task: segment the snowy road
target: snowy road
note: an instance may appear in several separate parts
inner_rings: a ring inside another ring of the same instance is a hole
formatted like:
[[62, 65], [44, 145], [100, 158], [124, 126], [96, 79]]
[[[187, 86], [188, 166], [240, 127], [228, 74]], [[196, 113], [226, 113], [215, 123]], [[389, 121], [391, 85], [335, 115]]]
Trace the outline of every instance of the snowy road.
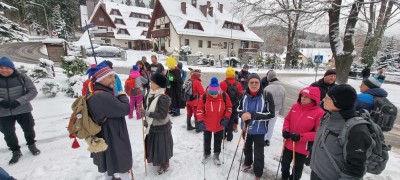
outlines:
[[17, 42], [19, 43], [0, 44], [0, 55], [2, 56], [6, 56], [13, 60], [14, 61], [26, 63], [38, 63], [39, 58], [45, 58], [47, 59], [48, 57], [40, 52], [40, 48], [44, 45], [40, 42]]

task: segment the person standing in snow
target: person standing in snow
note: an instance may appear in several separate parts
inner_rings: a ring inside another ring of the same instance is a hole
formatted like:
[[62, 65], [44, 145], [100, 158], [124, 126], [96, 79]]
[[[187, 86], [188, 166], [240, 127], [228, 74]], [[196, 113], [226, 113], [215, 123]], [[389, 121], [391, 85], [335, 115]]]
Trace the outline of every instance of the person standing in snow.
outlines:
[[154, 166], [158, 166], [157, 173], [161, 174], [169, 170], [169, 160], [173, 155], [173, 140], [171, 132], [172, 124], [168, 115], [168, 109], [171, 103], [170, 99], [165, 93], [165, 89], [168, 83], [167, 78], [162, 74], [156, 73], [151, 76], [151, 84], [150, 82], [151, 89], [148, 96], [146, 100], [148, 105], [145, 109], [144, 113], [146, 117], [145, 126], [147, 127], [146, 131], [147, 135], [145, 139], [146, 143], [146, 157], [148, 162], [153, 164]]
[[35, 132], [34, 127], [35, 123], [31, 112], [32, 110], [32, 106], [30, 102], [37, 96], [38, 92], [31, 79], [27, 76], [21, 73], [16, 70], [13, 62], [8, 57], [2, 57], [0, 60], [0, 130], [3, 134], [7, 145], [12, 152], [12, 157], [8, 164], [12, 165], [18, 162], [22, 155], [15, 130], [15, 123], [18, 122], [22, 129], [30, 152], [35, 156], [40, 154], [40, 150], [38, 150], [35, 144]]
[[[257, 180], [259, 180], [263, 174], [264, 162], [264, 137], [268, 130], [268, 120], [274, 118], [275, 114], [275, 109], [274, 102], [271, 92], [264, 95], [261, 86], [261, 82], [260, 78], [258, 74], [253, 73], [249, 75], [247, 82], [247, 89], [245, 94], [239, 102], [238, 113], [242, 120], [241, 122], [241, 126], [243, 130], [249, 129], [247, 132], [243, 132], [245, 137], [248, 136], [245, 140], [244, 153], [245, 157], [243, 167], [242, 165], [242, 170], [246, 172], [250, 170], [253, 163], [254, 163], [253, 170]], [[253, 150], [253, 144], [254, 146], [254, 153]], [[254, 161], [253, 158], [253, 152], [254, 154]]]
[[[358, 116], [354, 106], [357, 96], [356, 91], [350, 85], [342, 84], [331, 88], [324, 99], [324, 109], [328, 111], [327, 115], [324, 116], [317, 131], [313, 148], [310, 167], [312, 169], [311, 176], [311, 180], [333, 180], [362, 179], [366, 171], [366, 163], [368, 155], [371, 153], [372, 138], [367, 124], [360, 124], [353, 126], [346, 136], [347, 140], [343, 140], [347, 143], [343, 147], [340, 145], [338, 136], [341, 132], [349, 119]], [[335, 165], [330, 161], [330, 157], [334, 161]], [[336, 171], [336, 166], [341, 172]], [[345, 148], [347, 153], [343, 153]], [[331, 155], [327, 154], [328, 151]]]
[[144, 84], [143, 85], [145, 89], [145, 93], [146, 95], [148, 91], [149, 92], [150, 87], [149, 80], [150, 82], [149, 78], [151, 74], [150, 68], [150, 64], [147, 61], [147, 60], [146, 56], [142, 56], [142, 58], [140, 62], [139, 60], [136, 64], [140, 69], [140, 71], [139, 71], [142, 76], [145, 75], [144, 78], [145, 76], [148, 80], [148, 82]]
[[336, 70], [334, 69], [330, 69], [325, 72], [324, 77], [313, 83], [310, 86], [318, 87], [320, 90], [320, 100], [322, 103], [322, 99], [325, 98], [326, 94], [330, 88], [331, 88], [337, 84], [335, 84], [336, 78]]
[[228, 125], [229, 121], [232, 111], [232, 104], [229, 97], [226, 93], [220, 91], [218, 80], [216, 77], [212, 77], [210, 84], [207, 89], [207, 93], [202, 95], [199, 99], [199, 102], [197, 110], [197, 116], [199, 123], [199, 127], [200, 131], [204, 131], [203, 135], [204, 157], [202, 161], [203, 165], [207, 163], [210, 157], [211, 153], [211, 142], [212, 136], [214, 133], [214, 153], [213, 157], [215, 165], [221, 165], [219, 157], [221, 150], [221, 146], [223, 135], [223, 129]]
[[198, 118], [196, 114], [199, 101], [200, 99], [201, 101], [201, 95], [205, 93], [204, 89], [202, 86], [200, 76], [201, 78], [201, 70], [199, 69], [193, 69], [190, 71], [191, 77], [188, 81], [192, 81], [192, 94], [194, 95], [194, 99], [187, 99], [186, 103], [187, 113], [187, 130], [193, 130], [194, 128], [192, 127], [191, 120], [192, 115], [194, 116], [195, 122], [195, 128], [197, 133], [201, 132], [198, 127]]
[[117, 96], [114, 95], [115, 77], [115, 72], [103, 62], [96, 67], [89, 70], [93, 73], [92, 80], [95, 93], [87, 101], [88, 110], [93, 120], [102, 126], [101, 131], [96, 136], [104, 139], [108, 147], [105, 152], [92, 153], [93, 163], [98, 167], [98, 171], [104, 174], [106, 179], [120, 178], [123, 180], [130, 179], [128, 172], [132, 167], [132, 152], [125, 116], [129, 114], [129, 109], [130, 109], [128, 97], [126, 95], [122, 90]]
[[[119, 94], [119, 92], [123, 91], [122, 84], [120, 79], [118, 75], [118, 73], [117, 75], [114, 71], [115, 77], [114, 93], [117, 94], [115, 95]], [[111, 61], [105, 60], [103, 61], [99, 64], [99, 65], [103, 63], [104, 63], [108, 66], [113, 70], [113, 63]]]
[[169, 69], [166, 74], [168, 81], [167, 89], [166, 92], [171, 99], [171, 105], [170, 107], [171, 113], [173, 117], [181, 115], [180, 114], [180, 107], [184, 107], [183, 102], [181, 99], [182, 97], [182, 88], [183, 82], [181, 76], [181, 74], [179, 68], [175, 65], [177, 65], [176, 59], [172, 57], [168, 57], [166, 61], [166, 64]]
[[233, 68], [229, 67], [226, 71], [226, 79], [220, 83], [221, 90], [226, 93], [230, 97], [232, 104], [232, 114], [229, 121], [228, 125], [225, 130], [225, 134], [224, 137], [226, 137], [227, 141], [231, 141], [233, 138], [233, 131], [237, 131], [238, 118], [237, 107], [238, 109], [239, 100], [242, 95], [242, 87], [241, 83], [236, 80], [235, 77], [235, 72]]
[[157, 57], [156, 55], [152, 55], [151, 58], [152, 64], [150, 64], [150, 68], [149, 70], [152, 76], [155, 73], [165, 74], [164, 71], [164, 66], [160, 63], [158, 63]]
[[[282, 180], [290, 180], [294, 179], [297, 180], [301, 179], [303, 169], [306, 158], [309, 153], [306, 148], [309, 141], [314, 141], [315, 135], [320, 123], [320, 120], [326, 112], [319, 106], [320, 93], [318, 87], [307, 87], [300, 91], [297, 101], [291, 108], [289, 112], [286, 116], [284, 122], [282, 131], [282, 135], [285, 140], [284, 143], [284, 149], [282, 159], [282, 166], [281, 170], [282, 174]], [[293, 151], [295, 151], [295, 163], [294, 168], [295, 176], [293, 179], [293, 174], [290, 174], [290, 165], [292, 161], [293, 157]], [[295, 147], [292, 146], [295, 142]]]
[[143, 84], [148, 82], [147, 81], [146, 77], [145, 77], [140, 74], [138, 66], [134, 65], [130, 73], [129, 77], [125, 82], [125, 90], [127, 94], [130, 98], [130, 111], [128, 116], [129, 120], [133, 118], [133, 112], [136, 108], [136, 117], [139, 121], [142, 117], [142, 104], [144, 95], [144, 91]]
[[276, 121], [278, 117], [278, 113], [280, 115], [284, 115], [284, 101], [286, 93], [285, 89], [277, 78], [276, 76], [276, 72], [274, 70], [270, 70], [267, 74], [266, 79], [269, 85], [265, 87], [262, 94], [267, 95], [268, 93], [272, 94], [274, 100], [275, 110], [275, 117], [270, 120], [268, 124], [268, 131], [264, 138], [265, 140], [265, 145], [268, 146], [270, 145], [270, 141], [272, 137], [275, 124]]
[[249, 74], [250, 74], [248, 70], [249, 68], [250, 67], [246, 64], [245, 64], [240, 72], [238, 72], [238, 76], [237, 78], [240, 82], [242, 86], [242, 88], [246, 90], [247, 88], [247, 81]]

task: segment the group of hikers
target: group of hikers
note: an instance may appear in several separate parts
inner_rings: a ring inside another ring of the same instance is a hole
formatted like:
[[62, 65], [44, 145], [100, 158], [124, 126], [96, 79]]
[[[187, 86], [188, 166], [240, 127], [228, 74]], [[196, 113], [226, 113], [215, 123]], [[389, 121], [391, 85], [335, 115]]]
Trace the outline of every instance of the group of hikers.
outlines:
[[[145, 56], [133, 66], [123, 86], [110, 61], [104, 61], [91, 67], [87, 72], [89, 77], [82, 88], [82, 95], [92, 95], [87, 101], [88, 111], [93, 120], [101, 125], [101, 130], [96, 136], [105, 140], [108, 147], [104, 152], [90, 153], [99, 172], [104, 173], [106, 179], [130, 179], [129, 174], [132, 167], [132, 150], [125, 115], [131, 120], [136, 114], [136, 119], [142, 120], [144, 128], [145, 160], [157, 167], [157, 174], [162, 174], [170, 169], [169, 159], [173, 156], [173, 147], [174, 143], [171, 132], [172, 126], [171, 117], [180, 116], [180, 110], [186, 107], [187, 115], [186, 122], [188, 131], [203, 132], [203, 158], [201, 162], [205, 165], [211, 158], [216, 165], [220, 165], [221, 146], [223, 141], [232, 141], [234, 132], [238, 132], [238, 123], [241, 128], [239, 141], [243, 139], [244, 162], [240, 166], [241, 171], [254, 173], [256, 179], [262, 179], [264, 166], [264, 148], [270, 145], [278, 115], [284, 115], [282, 132], [283, 144], [281, 159], [281, 179], [301, 179], [304, 165], [311, 166], [311, 180], [350, 179], [361, 179], [366, 173], [366, 162], [373, 144], [370, 132], [366, 124], [359, 124], [352, 128], [347, 136], [345, 147], [337, 144], [338, 136], [348, 120], [358, 116], [357, 110], [365, 109], [371, 111], [373, 103], [372, 98], [377, 96], [386, 97], [388, 93], [380, 87], [384, 80], [384, 76], [364, 78], [360, 87], [361, 94], [357, 94], [354, 88], [346, 84], [336, 85], [336, 71], [332, 69], [325, 72], [324, 77], [301, 90], [296, 101], [285, 116], [284, 105], [287, 93], [278, 78], [276, 71], [270, 70], [263, 79], [256, 73], [249, 73], [249, 65], [244, 65], [241, 71], [237, 72], [231, 67], [227, 68], [224, 81], [212, 76], [206, 88], [202, 87], [201, 69], [190, 69], [188, 77], [182, 67], [173, 57], [168, 57], [166, 61], [167, 71], [158, 61], [156, 56], [152, 56], [150, 65]], [[18, 72], [10, 59], [3, 57], [0, 61], [0, 129], [8, 146], [13, 153], [9, 165], [17, 163], [22, 155], [15, 132], [15, 122], [19, 123], [23, 129], [29, 150], [37, 156], [40, 152], [35, 145], [34, 121], [31, 113], [32, 109], [30, 102], [37, 94], [36, 89], [29, 77]], [[212, 136], [214, 140], [213, 147], [213, 154], [211, 157], [211, 142]], [[292, 171], [289, 166], [294, 163]], [[192, 115], [194, 119], [194, 127], [192, 123]], [[343, 148], [347, 153], [343, 154]]]

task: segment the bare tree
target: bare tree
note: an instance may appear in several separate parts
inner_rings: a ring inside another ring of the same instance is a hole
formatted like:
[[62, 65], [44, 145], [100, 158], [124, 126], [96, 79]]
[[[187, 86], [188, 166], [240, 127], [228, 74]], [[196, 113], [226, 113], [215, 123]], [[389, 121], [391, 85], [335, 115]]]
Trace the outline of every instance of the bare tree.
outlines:
[[[361, 54], [362, 58], [361, 62], [369, 66], [373, 63], [374, 58], [377, 56], [377, 52], [380, 50], [382, 43], [382, 39], [386, 29], [392, 25], [388, 25], [390, 19], [394, 18], [398, 13], [399, 7], [394, 6], [396, 2], [395, 0], [385, 0], [377, 1], [371, 0], [371, 3], [364, 6], [364, 15], [366, 22], [368, 26], [368, 30], [363, 49]], [[378, 12], [377, 21], [376, 18], [377, 8], [375, 7], [380, 4], [379, 14]], [[399, 22], [399, 20], [394, 21], [396, 22], [392, 22], [392, 24]]]
[[296, 52], [293, 52], [294, 43], [296, 39], [297, 31], [300, 27], [306, 27], [316, 21], [320, 16], [326, 12], [326, 8], [322, 7], [327, 4], [319, 1], [311, 0], [272, 0], [268, 1], [262, 0], [238, 0], [238, 3], [235, 4], [233, 9], [234, 9], [238, 12], [246, 12], [245, 17], [251, 21], [251, 24], [255, 24], [257, 23], [262, 24], [271, 23], [281, 25], [287, 28], [287, 43], [286, 48], [287, 52], [286, 55], [285, 68], [288, 68], [292, 59], [296, 58], [295, 55]]
[[360, 9], [364, 0], [356, 0], [351, 4], [351, 8], [348, 16], [347, 17], [346, 27], [345, 28], [343, 42], [340, 36], [340, 23], [341, 9], [347, 5], [342, 5], [342, 0], [333, 0], [331, 3], [331, 7], [328, 12], [329, 18], [329, 30], [330, 44], [333, 55], [335, 59], [336, 70], [337, 74], [337, 83], [342, 84], [347, 83], [350, 67], [354, 59], [355, 55], [355, 48], [354, 41], [355, 27], [357, 23]]

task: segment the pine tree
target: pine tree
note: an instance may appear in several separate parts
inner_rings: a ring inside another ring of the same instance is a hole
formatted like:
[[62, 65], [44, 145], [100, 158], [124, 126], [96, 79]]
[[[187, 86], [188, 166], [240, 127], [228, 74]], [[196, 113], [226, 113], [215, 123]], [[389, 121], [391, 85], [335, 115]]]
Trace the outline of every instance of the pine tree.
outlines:
[[155, 0], [150, 0], [149, 4], [149, 8], [154, 9], [155, 5]]
[[378, 58], [373, 66], [375, 68], [380, 68], [385, 67], [388, 72], [400, 71], [399, 70], [399, 59], [398, 61], [399, 56], [399, 52], [395, 52], [395, 48], [397, 44], [397, 40], [393, 38], [391, 38], [388, 43], [385, 49], [380, 54], [379, 58]]
[[141, 1], [142, 0], [135, 0], [135, 6], [140, 7]]
[[132, 5], [132, 1], [130, 0], [126, 0], [125, 4], [129, 6], [131, 6]]
[[144, 0], [141, 0], [139, 8], [140, 7], [146, 7], [146, 4], [142, 1]]
[[24, 37], [27, 30], [21, 27], [18, 24], [11, 21], [7, 18], [3, 16], [3, 11], [6, 10], [17, 10], [17, 8], [7, 5], [9, 4], [2, 3], [4, 4], [0, 4], [0, 44], [8, 42], [17, 41], [22, 41]]
[[63, 18], [61, 17], [60, 6], [61, 5], [56, 5], [52, 10], [52, 20], [51, 20], [53, 28], [53, 32], [57, 32], [59, 36], [60, 35], [65, 31], [65, 22]]

